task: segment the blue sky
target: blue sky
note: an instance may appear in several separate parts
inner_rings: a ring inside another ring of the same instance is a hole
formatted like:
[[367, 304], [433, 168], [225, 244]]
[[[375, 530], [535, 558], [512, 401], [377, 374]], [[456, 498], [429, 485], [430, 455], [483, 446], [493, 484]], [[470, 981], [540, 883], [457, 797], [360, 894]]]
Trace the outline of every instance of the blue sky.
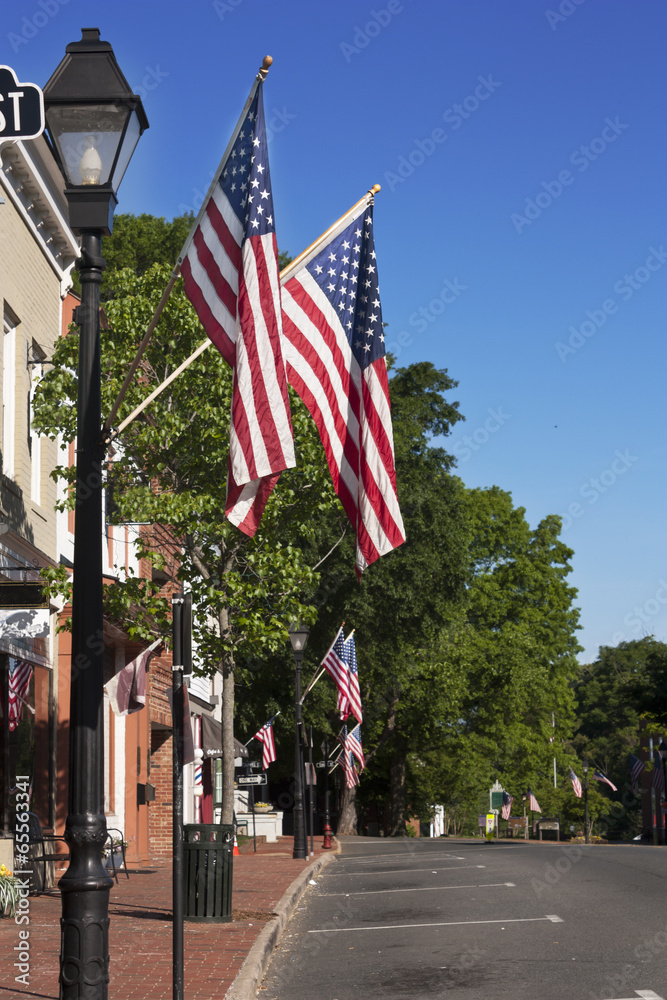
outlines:
[[497, 485], [510, 492], [533, 526], [548, 513], [565, 515], [564, 539], [574, 550], [572, 583], [579, 591], [584, 662], [595, 658], [598, 646], [652, 634], [667, 642], [667, 566], [665, 562], [665, 324], [667, 257], [664, 54], [667, 8], [660, 0], [581, 0], [492, 2], [487, 0], [272, 3], [267, 0], [104, 0], [13, 0], [3, 15], [0, 62], [15, 68], [20, 81], [44, 84], [82, 27], [99, 27], [133, 88], [141, 93], [150, 122], [120, 188], [118, 211], [173, 216], [199, 206], [265, 53], [275, 59], [264, 88], [279, 247], [296, 255], [376, 182], [375, 235], [387, 341], [401, 365], [428, 359], [460, 382], [455, 395], [466, 418], [449, 439], [462, 478], [469, 487]]

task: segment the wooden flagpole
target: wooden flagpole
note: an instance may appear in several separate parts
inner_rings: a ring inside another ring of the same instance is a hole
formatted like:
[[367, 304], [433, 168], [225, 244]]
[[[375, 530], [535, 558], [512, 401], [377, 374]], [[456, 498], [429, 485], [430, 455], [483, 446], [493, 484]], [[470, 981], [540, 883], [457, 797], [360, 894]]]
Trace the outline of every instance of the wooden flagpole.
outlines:
[[[214, 191], [225, 163], [232, 149], [245, 118], [259, 86], [265, 80], [273, 61], [272, 57], [267, 55], [264, 59], [243, 109], [198, 214], [178, 257], [169, 281], [128, 372], [110, 412], [103, 426], [102, 440], [108, 443], [116, 437], [118, 432], [110, 434], [111, 428], [134, 375], [180, 273], [182, 262], [186, 255], [198, 226], [205, 212], [209, 200]], [[170, 378], [160, 388], [165, 388], [174, 378]], [[141, 411], [142, 407], [132, 413], [132, 419]], [[195, 359], [200, 351], [192, 355], [188, 363]], [[129, 423], [129, 419], [124, 422], [123, 427]], [[155, 392], [150, 401], [159, 393]], [[185, 364], [179, 371], [184, 370]]]
[[[243, 745], [247, 747], [252, 741], [255, 737], [254, 735]], [[281, 714], [280, 710], [274, 714], [274, 715], [270, 721], [271, 721]]]
[[[123, 430], [193, 361], [212, 343], [208, 339], [171, 375], [151, 393], [149, 397], [132, 412], [113, 433], [110, 433], [111, 426], [121, 404], [133, 375], [166, 301], [180, 272], [180, 265], [189, 247], [193, 234], [202, 214], [202, 209], [178, 258], [178, 262], [174, 271], [175, 276], [158, 307], [159, 311], [154, 318], [135, 359], [111, 412], [104, 425], [105, 437], [109, 443]], [[381, 190], [381, 185], [375, 184], [369, 191], [296, 258], [281, 271], [279, 276], [281, 286], [285, 283], [298, 265], [321, 245], [337, 227], [351, 216], [362, 204]], [[223, 157], [223, 162], [228, 155], [240, 127], [240, 120], [233, 137]], [[265, 77], [272, 60], [268, 55], [263, 62], [268, 66], [259, 70], [259, 76], [263, 73]], [[214, 181], [203, 204], [205, 205], [216, 181]], [[303, 696], [310, 690], [310, 685]]]

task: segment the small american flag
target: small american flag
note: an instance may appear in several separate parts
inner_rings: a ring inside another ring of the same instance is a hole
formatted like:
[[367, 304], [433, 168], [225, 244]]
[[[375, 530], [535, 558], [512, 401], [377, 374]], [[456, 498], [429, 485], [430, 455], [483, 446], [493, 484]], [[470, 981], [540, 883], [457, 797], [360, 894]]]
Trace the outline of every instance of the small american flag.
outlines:
[[361, 728], [358, 724], [354, 729], [349, 732], [345, 745], [347, 750], [352, 753], [359, 763], [362, 772], [365, 767], [365, 761], [361, 739]]
[[592, 779], [607, 784], [613, 791], [617, 791], [617, 787], [598, 769], [595, 769], [592, 775]]
[[654, 762], [652, 776], [652, 787], [660, 794], [665, 794], [665, 784], [663, 764], [662, 759], [658, 751], [654, 750]]
[[252, 737], [263, 743], [262, 762], [262, 766], [265, 771], [270, 764], [276, 760], [276, 753], [273, 729], [273, 722], [277, 715], [275, 715]]
[[372, 192], [341, 219], [305, 256], [283, 275], [283, 325], [288, 379], [312, 415], [321, 437], [334, 487], [356, 534], [356, 572], [359, 577], [368, 565], [403, 543], [405, 538], [397, 494], [393, 439], [383, 326], [373, 234], [373, 196]]
[[19, 725], [22, 716], [24, 704], [31, 710], [27, 701], [29, 693], [30, 682], [33, 674], [33, 666], [27, 662], [10, 659], [9, 665], [8, 688], [9, 714], [8, 712], [9, 731], [14, 731]]
[[645, 767], [645, 763], [633, 754], [629, 754], [631, 773], [631, 786], [633, 794], [637, 795], [639, 788], [639, 779], [641, 774]]
[[571, 767], [569, 769], [573, 788], [575, 796], [582, 797], [583, 792], [581, 783], [579, 779]]
[[542, 811], [534, 795], [530, 789], [528, 790], [529, 800], [529, 809], [532, 811], [541, 813]]
[[507, 821], [510, 817], [513, 800], [513, 796], [503, 790], [503, 796], [501, 812], [502, 818]]
[[250, 537], [256, 532], [267, 500], [282, 470], [295, 466], [295, 459], [283, 352], [278, 257], [260, 74], [257, 78], [208, 197], [179, 257], [185, 290], [208, 335], [234, 371], [227, 494], [225, 513], [232, 522]]

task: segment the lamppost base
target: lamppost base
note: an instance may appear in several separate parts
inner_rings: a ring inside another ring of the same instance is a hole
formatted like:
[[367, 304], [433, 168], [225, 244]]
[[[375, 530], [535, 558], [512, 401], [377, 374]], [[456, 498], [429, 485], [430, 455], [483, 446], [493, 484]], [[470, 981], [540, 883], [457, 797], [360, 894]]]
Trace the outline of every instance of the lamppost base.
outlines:
[[324, 827], [323, 849], [332, 849], [332, 828], [327, 823]]

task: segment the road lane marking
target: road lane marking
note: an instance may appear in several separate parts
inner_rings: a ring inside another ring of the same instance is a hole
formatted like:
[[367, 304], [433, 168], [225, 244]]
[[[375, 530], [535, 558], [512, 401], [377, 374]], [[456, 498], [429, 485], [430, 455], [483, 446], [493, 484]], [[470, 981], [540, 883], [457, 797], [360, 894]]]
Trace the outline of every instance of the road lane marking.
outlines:
[[[431, 867], [427, 869], [396, 869], [387, 871], [373, 872], [366, 872], [364, 876], [410, 874], [422, 872], [429, 872], [434, 873]], [[483, 869], [488, 866], [483, 865], [461, 865], [463, 866], [442, 867], [435, 872], [448, 871], [452, 870], [456, 871], [468, 868]], [[327, 874], [331, 877], [359, 877], [359, 873], [327, 871]]]
[[[635, 990], [635, 994], [644, 1000], [663, 1000], [663, 998], [659, 996], [654, 991], [650, 990], [646, 991], [642, 990]], [[636, 1000], [633, 996], [632, 998], [624, 998], [624, 1000]]]
[[358, 856], [340, 856], [339, 863], [356, 861], [370, 863], [381, 861], [389, 857], [399, 857], [407, 859], [411, 859], [419, 855], [418, 860], [423, 860], [427, 857], [439, 857], [448, 860], [465, 860], [464, 857], [457, 856], [450, 852], [440, 853], [433, 852], [431, 855], [426, 849], [425, 851], [405, 852], [397, 852], [389, 854], [382, 854], [374, 857]]
[[330, 897], [331, 896], [350, 896], [372, 894], [393, 893], [402, 892], [441, 891], [449, 889], [467, 889], [491, 887], [515, 887], [515, 883], [506, 882], [504, 883], [479, 884], [456, 886], [431, 886], [416, 888], [407, 888], [380, 890], [364, 890], [347, 893], [322, 893], [322, 896]]
[[518, 922], [541, 922], [545, 921], [558, 922], [563, 922], [561, 918], [551, 914], [543, 917], [533, 918], [515, 918], [468, 921], [419, 923], [398, 925], [379, 925], [348, 927], [316, 929], [307, 931], [308, 934], [324, 933], [353, 932], [379, 930], [423, 928], [428, 927], [461, 926], [488, 924], [506, 924]]

